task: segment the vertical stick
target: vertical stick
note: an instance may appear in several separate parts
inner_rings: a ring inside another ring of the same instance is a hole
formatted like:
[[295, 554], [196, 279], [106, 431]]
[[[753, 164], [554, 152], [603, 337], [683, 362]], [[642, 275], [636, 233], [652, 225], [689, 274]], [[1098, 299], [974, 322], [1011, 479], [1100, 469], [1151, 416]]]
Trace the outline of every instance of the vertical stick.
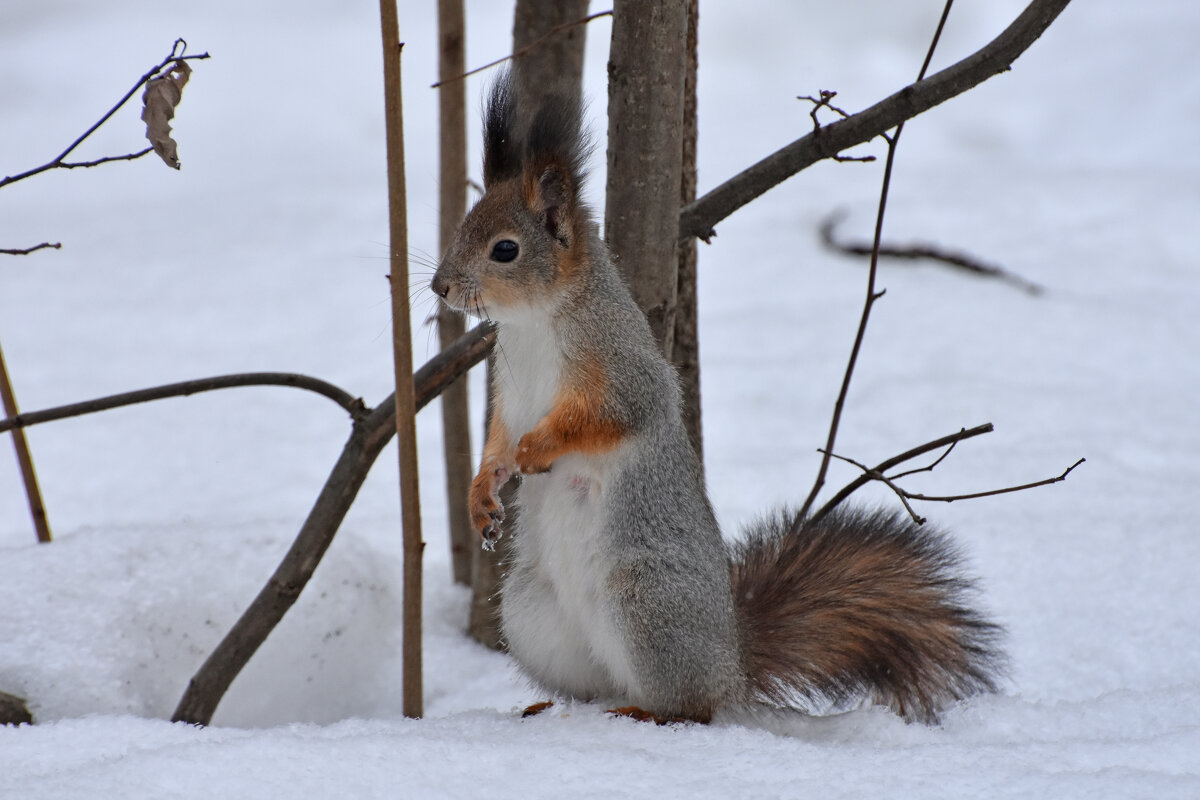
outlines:
[[[438, 0], [439, 80], [443, 82], [439, 88], [440, 170], [439, 252], [445, 254], [466, 211], [467, 195], [465, 81], [452, 79], [465, 73], [465, 28], [463, 0]], [[477, 551], [467, 503], [468, 490], [473, 473], [467, 382], [464, 375], [441, 394], [441, 407], [452, 576], [455, 582], [466, 585], [471, 583], [473, 553]], [[440, 345], [444, 349], [458, 339], [466, 330], [463, 316], [439, 303], [438, 326]]]
[[[806, 500], [794, 519], [790, 533], [795, 536], [802, 528], [810, 510], [824, 483], [833, 454], [842, 413], [873, 305], [883, 295], [883, 291], [876, 292], [877, 267], [885, 212], [897, 143], [906, 123], [902, 120], [891, 135], [883, 134], [888, 147], [879, 199], [864, 305], [838, 396], [836, 400], [828, 434], [817, 476]], [[917, 78], [918, 83], [924, 79], [952, 6], [953, 0], [947, 0]]]
[[[15, 427], [11, 431], [15, 450], [26, 493], [34, 528], [39, 542], [46, 543], [51, 541], [51, 535], [31, 456], [23, 430], [19, 427]], [[1, 351], [0, 352], [0, 399], [7, 417], [16, 417], [19, 412], [15, 397]]]
[[[678, 372], [683, 401], [683, 416], [684, 424], [701, 465], [703, 461], [697, 293], [698, 243], [696, 237], [685, 237], [678, 242], [678, 285], [673, 352], [670, 357]], [[696, 199], [697, 173], [697, 89], [699, 0], [687, 0], [686, 59], [684, 81], [682, 148], [680, 204], [685, 207]]]
[[402, 651], [403, 685], [402, 689], [403, 713], [411, 718], [423, 715], [423, 691], [421, 641], [422, 561], [424, 544], [422, 540], [418, 484], [410, 312], [408, 301], [407, 231], [405, 198], [406, 189], [401, 91], [401, 49], [395, 0], [380, 0], [383, 49], [390, 243], [390, 281], [393, 324], [393, 344], [396, 391], [396, 424], [398, 445], [403, 539], [403, 630]]

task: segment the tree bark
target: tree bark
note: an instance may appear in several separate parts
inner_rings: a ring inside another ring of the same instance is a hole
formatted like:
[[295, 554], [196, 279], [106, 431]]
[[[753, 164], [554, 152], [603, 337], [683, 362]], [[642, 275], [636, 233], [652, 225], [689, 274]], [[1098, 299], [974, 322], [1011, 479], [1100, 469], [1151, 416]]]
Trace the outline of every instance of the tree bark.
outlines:
[[[467, 195], [465, 81], [449, 79], [465, 73], [465, 24], [462, 0], [438, 0], [439, 55], [439, 116], [440, 140], [439, 246], [441, 254], [446, 252], [466, 211]], [[456, 583], [470, 585], [474, 550], [467, 498], [473, 472], [467, 382], [464, 378], [446, 389], [441, 398], [441, 410], [452, 577]], [[438, 324], [440, 347], [447, 348], [465, 332], [464, 317], [439, 303]]]
[[[703, 465], [697, 293], [697, 274], [698, 244], [693, 236], [678, 242], [678, 285], [672, 361], [677, 368], [683, 399], [683, 420], [699, 462]], [[683, 117], [680, 206], [685, 206], [695, 200], [697, 183], [697, 136], [698, 7], [700, 0], [688, 0]]]
[[609, 66], [608, 170], [606, 191], [605, 236], [636, 302], [642, 309], [665, 356], [673, 356], [678, 278], [677, 238], [681, 172], [687, 0], [615, 0]]
[[[537, 99], [548, 94], [557, 94], [578, 99], [581, 95], [584, 49], [586, 38], [586, 25], [575, 25], [556, 33], [519, 58], [515, 71], [517, 96], [527, 109], [536, 106]], [[581, 19], [587, 15], [588, 0], [518, 0], [514, 11], [513, 52], [521, 50], [549, 33], [553, 28]]]

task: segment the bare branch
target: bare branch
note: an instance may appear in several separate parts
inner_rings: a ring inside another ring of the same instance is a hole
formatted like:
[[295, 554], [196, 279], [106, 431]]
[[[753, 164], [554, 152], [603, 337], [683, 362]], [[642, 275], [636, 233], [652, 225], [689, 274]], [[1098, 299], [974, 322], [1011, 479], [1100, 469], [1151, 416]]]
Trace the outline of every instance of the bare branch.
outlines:
[[[833, 106], [830, 102], [837, 95], [837, 91], [827, 90], [819, 90], [819, 99], [811, 96], [798, 96], [797, 99], [806, 100], [814, 104], [809, 114], [813, 122], [813, 131], [815, 135], [822, 129], [818, 116], [819, 109], [824, 107], [833, 111], [844, 119], [850, 116], [847, 112], [837, 106]], [[831, 159], [840, 162], [873, 162], [877, 159], [874, 155], [860, 156], [846, 156], [839, 154], [834, 154]]]
[[926, 519], [916, 514], [908, 500], [951, 503], [959, 500], [974, 499], [1016, 492], [1054, 484], [1065, 480], [1074, 469], [1085, 462], [1086, 458], [1081, 458], [1057, 476], [1015, 486], [966, 494], [937, 496], [911, 492], [899, 486], [896, 482], [901, 477], [917, 472], [931, 470], [949, 454], [948, 450], [933, 463], [924, 469], [910, 471], [894, 476], [886, 476], [882, 470], [876, 468], [872, 469], [854, 459], [836, 454], [829, 454], [834, 458], [856, 466], [861, 470], [866, 481], [878, 481], [889, 487], [896, 494], [916, 524], [924, 524]]
[[988, 45], [952, 66], [904, 88], [869, 108], [826, 126], [789, 144], [733, 177], [681, 210], [679, 231], [681, 237], [695, 236], [708, 241], [714, 233], [714, 226], [735, 211], [793, 175], [813, 164], [871, 139], [1010, 68], [1011, 64], [1038, 38], [1068, 4], [1070, 0], [1033, 0], [1015, 21]]
[[[25, 490], [32, 523], [39, 543], [51, 542], [52, 537], [29, 446], [21, 430], [13, 430], [12, 435], [14, 447]], [[0, 406], [8, 416], [12, 416], [19, 413], [16, 397], [9, 377], [2, 353], [0, 353]]]
[[614, 11], [610, 10], [595, 13], [554, 27], [544, 35], [509, 55], [483, 65], [456, 76], [442, 79], [432, 84], [430, 88], [438, 88], [452, 81], [457, 81], [481, 72], [510, 60], [515, 60], [522, 57], [555, 35], [570, 28], [586, 24], [598, 18], [612, 15]]
[[61, 249], [61, 243], [54, 243], [44, 242], [28, 248], [18, 249], [0, 249], [0, 254], [15, 255], [26, 255], [44, 249]]
[[[934, 245], [922, 244], [913, 244], [905, 246], [881, 245], [878, 254], [883, 257], [909, 260], [928, 259], [948, 264], [974, 274], [998, 279], [1010, 283], [1035, 296], [1045, 292], [1042, 286], [1002, 267], [986, 263], [966, 253], [945, 250]], [[834, 211], [820, 223], [819, 232], [822, 243], [827, 247], [842, 254], [860, 256], [870, 256], [874, 247], [869, 244], [838, 241], [834, 234], [836, 227], [846, 215], [843, 211]]]
[[144, 156], [153, 151], [153, 147], [148, 147], [138, 152], [117, 156], [112, 156], [104, 157], [90, 161], [80, 162], [63, 162], [56, 165], [60, 168], [68, 169], [93, 167], [102, 164], [115, 161], [128, 161], [135, 160]]
[[186, 41], [180, 38], [176, 40], [169, 55], [157, 65], [146, 72], [131, 89], [98, 120], [70, 144], [54, 159], [42, 165], [18, 174], [0, 179], [0, 188], [52, 169], [61, 168], [91, 167], [111, 161], [132, 160], [146, 154], [147, 151], [121, 156], [103, 158], [88, 162], [66, 163], [66, 158], [111, 117], [146, 83], [173, 65], [195, 59], [206, 59], [210, 57], [208, 53], [186, 55]]
[[1081, 457], [1073, 464], [1057, 476], [1029, 483], [998, 489], [958, 495], [946, 496], [936, 496], [913, 493], [905, 491], [904, 495], [910, 499], [931, 502], [944, 502], [948, 503], [960, 500], [974, 499], [1016, 492], [1048, 485], [1064, 481], [1075, 468], [1084, 463], [1086, 459]]
[[[833, 453], [828, 453], [832, 458], [840, 460], [860, 468], [865, 476], [871, 480], [880, 482], [891, 488], [916, 524], [923, 525], [927, 520], [916, 513], [908, 502], [908, 496], [907, 492], [894, 483], [894, 479], [890, 478], [879, 471], [870, 469], [863, 464], [853, 459]], [[826, 451], [818, 450], [825, 455]]]
[[[991, 432], [995, 429], [990, 422], [968, 429], [962, 429], [958, 432], [930, 441], [883, 461], [871, 470], [880, 474], [907, 461], [943, 447], [952, 447], [958, 442]], [[825, 516], [858, 489], [870, 482], [871, 478], [865, 474], [860, 476], [840, 490], [817, 511], [811, 517], [815, 522]], [[940, 458], [930, 468], [940, 462]]]
[[356, 419], [363, 417], [367, 412], [362, 400], [354, 397], [339, 387], [314, 377], [293, 373], [271, 372], [258, 372], [226, 375], [186, 381], [123, 393], [32, 412], [25, 412], [0, 421], [0, 433], [10, 430], [155, 400], [184, 396], [222, 389], [252, 386], [288, 386], [314, 392], [331, 399]]
[[[376, 458], [395, 433], [394, 393], [363, 418], [356, 421], [345, 447], [290, 549], [258, 595], [192, 678], [171, 719], [206, 726], [230, 684], [298, 598], [325, 553]], [[490, 322], [477, 326], [425, 364], [414, 376], [416, 407], [421, 409], [464, 372], [484, 359], [494, 345], [496, 334]]]
[[[859, 324], [834, 409], [821, 463], [811, 490], [792, 525], [792, 533], [796, 535], [800, 531], [811, 508], [824, 483], [834, 448], [843, 409], [872, 308], [875, 302], [883, 296], [884, 292], [876, 292], [875, 287], [882, 230], [896, 149], [905, 124], [901, 121], [892, 136], [885, 136], [888, 148], [878, 206], [865, 301]], [[939, 40], [954, 0], [947, 0], [917, 78], [918, 83], [923, 79]]]

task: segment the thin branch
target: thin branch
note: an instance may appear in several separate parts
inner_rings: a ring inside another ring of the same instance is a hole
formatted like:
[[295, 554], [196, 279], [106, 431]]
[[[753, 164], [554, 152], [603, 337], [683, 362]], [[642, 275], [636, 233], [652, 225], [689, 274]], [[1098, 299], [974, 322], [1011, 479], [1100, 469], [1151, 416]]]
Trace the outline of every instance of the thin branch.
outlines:
[[80, 162], [63, 162], [58, 164], [58, 167], [65, 169], [87, 168], [114, 161], [128, 161], [135, 160], [144, 156], [153, 151], [153, 147], [148, 147], [140, 151], [118, 156], [110, 156], [104, 157], [90, 161]]
[[[1074, 469], [1085, 462], [1086, 458], [1081, 458], [1057, 476], [1015, 486], [966, 494], [937, 496], [911, 492], [895, 483], [900, 477], [924, 470], [915, 470], [895, 476], [888, 476], [878, 469], [873, 469], [851, 458], [831, 453], [832, 457], [858, 467], [863, 473], [863, 477], [869, 481], [878, 481], [890, 488], [896, 495], [915, 522], [920, 525], [925, 523], [926, 519], [916, 514], [909, 502], [909, 500], [950, 503], [960, 500], [975, 499], [1028, 490], [1064, 481]], [[935, 462], [926, 469], [931, 469], [948, 454], [949, 450]]]
[[246, 386], [281, 386], [298, 388], [314, 392], [332, 400], [349, 413], [353, 419], [360, 419], [367, 414], [363, 401], [331, 383], [306, 375], [277, 372], [256, 372], [235, 374], [191, 380], [113, 395], [32, 412], [25, 412], [0, 420], [0, 434], [5, 431], [155, 400], [191, 395], [211, 391]]
[[586, 24], [598, 18], [612, 15], [612, 9], [595, 13], [554, 27], [544, 35], [509, 55], [493, 61], [453, 77], [442, 79], [435, 83], [431, 84], [431, 88], [437, 88], [452, 81], [457, 81], [481, 72], [510, 60], [519, 59], [557, 34], [570, 28]]
[[0, 179], [0, 188], [10, 184], [55, 168], [65, 168], [88, 167], [112, 161], [131, 160], [145, 155], [148, 150], [135, 154], [103, 158], [88, 162], [80, 162], [66, 163], [66, 158], [111, 117], [145, 84], [170, 66], [188, 60], [210, 58], [208, 53], [186, 55], [187, 42], [181, 38], [176, 40], [169, 55], [157, 65], [149, 70], [105, 114], [69, 145], [54, 159], [42, 165], [18, 174]]
[[401, 70], [402, 44], [400, 40], [396, 0], [380, 0], [381, 36], [383, 51], [385, 132], [391, 263], [389, 279], [392, 319], [393, 370], [396, 389], [393, 421], [397, 434], [403, 558], [402, 573], [402, 706], [405, 717], [423, 717], [422, 613], [422, 567], [424, 544], [421, 524], [411, 337], [410, 308], [408, 294], [408, 248]]
[[900, 473], [891, 477], [894, 480], [925, 472], [931, 472], [951, 454], [960, 440], [956, 439], [932, 462], [924, 467], [914, 468]]
[[[906, 246], [880, 245], [879, 255], [883, 257], [909, 260], [928, 259], [954, 266], [976, 275], [995, 278], [1014, 285], [1034, 296], [1044, 293], [1044, 287], [1000, 266], [986, 263], [966, 253], [945, 250], [934, 245], [922, 244], [914, 244]], [[835, 236], [835, 229], [845, 216], [843, 211], [834, 211], [820, 223], [819, 232], [822, 243], [829, 248], [845, 255], [868, 256], [874, 251], [871, 244], [838, 241]]]
[[911, 499], [930, 502], [944, 502], [948, 503], [960, 500], [981, 498], [1022, 491], [1029, 489], [1050, 485], [1064, 481], [1075, 468], [1086, 462], [1086, 459], [1081, 457], [1073, 464], [1057, 476], [1029, 483], [998, 489], [958, 495], [942, 496], [927, 495], [905, 491], [905, 496]]
[[[958, 432], [924, 443], [883, 461], [870, 471], [881, 474], [890, 469], [912, 459], [941, 448], [954, 445], [958, 442], [994, 431], [992, 423], [985, 423], [969, 429], [962, 429]], [[812, 520], [816, 521], [824, 517], [857, 490], [872, 480], [864, 474], [855, 479], [840, 490], [812, 515]]]
[[902, 89], [867, 109], [821, 128], [819, 134], [811, 133], [789, 144], [733, 177], [681, 210], [679, 231], [681, 237], [696, 236], [708, 242], [716, 224], [767, 191], [805, 168], [873, 138], [1000, 73], [1007, 71], [1018, 57], [1033, 44], [1068, 4], [1070, 0], [1033, 0], [1014, 22], [988, 45], [952, 66]]
[[44, 249], [61, 249], [62, 244], [58, 242], [54, 243], [44, 242], [28, 248], [18, 249], [0, 249], [0, 254], [15, 255], [26, 255]]
[[[32, 522], [38, 542], [45, 543], [50, 542], [52, 537], [31, 454], [22, 430], [12, 430], [13, 442], [25, 490]], [[0, 406], [9, 417], [18, 414], [18, 406], [2, 353], [0, 351]]]
[[[793, 523], [791, 531], [795, 535], [800, 531], [811, 508], [824, 484], [836, 440], [844, 405], [873, 305], [884, 293], [875, 291], [880, 243], [896, 148], [904, 127], [902, 120], [892, 135], [884, 135], [888, 148], [881, 188], [864, 306], [839, 393], [836, 400], [822, 459], [811, 490]], [[923, 80], [953, 4], [953, 0], [947, 0], [917, 78], [918, 83]]]
[[872, 470], [856, 460], [830, 452], [831, 457], [848, 463], [861, 469], [866, 477], [872, 480], [880, 482], [891, 488], [916, 524], [922, 525], [928, 520], [916, 513], [908, 501], [908, 493], [894, 483], [893, 479], [876, 470]]

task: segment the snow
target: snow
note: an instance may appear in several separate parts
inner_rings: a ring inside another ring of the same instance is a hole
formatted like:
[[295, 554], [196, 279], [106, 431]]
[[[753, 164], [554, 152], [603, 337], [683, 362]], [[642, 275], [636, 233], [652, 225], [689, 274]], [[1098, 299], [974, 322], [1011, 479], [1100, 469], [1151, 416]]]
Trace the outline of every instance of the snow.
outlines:
[[[886, 265], [837, 450], [870, 463], [965, 426], [993, 421], [997, 432], [961, 445], [934, 473], [909, 478], [909, 488], [940, 495], [1048, 478], [1087, 456], [1065, 483], [1020, 494], [919, 509], [955, 534], [983, 585], [985, 607], [1008, 628], [1013, 671], [1003, 693], [962, 703], [931, 729], [868, 708], [829, 718], [729, 716], [710, 726], [658, 727], [607, 717], [599, 707], [563, 704], [525, 721], [515, 711], [538, 698], [506, 661], [463, 637], [468, 595], [450, 584], [437, 415], [426, 410], [418, 421], [426, 552], [426, 719], [403, 719], [399, 694], [399, 539], [394, 449], [383, 454], [309, 588], [242, 674], [205, 730], [166, 722], [191, 675], [267, 578], [302, 521], [349, 431], [346, 417], [322, 399], [284, 389], [242, 389], [130, 408], [28, 429], [56, 542], [35, 545], [14, 460], [0, 456], [0, 689], [26, 697], [39, 724], [0, 730], [0, 797], [588, 796], [771, 797], [1194, 797], [1200, 795], [1200, 646], [1196, 485], [1200, 476], [1197, 244], [1200, 206], [1200, 75], [1193, 67], [1200, 17], [1188, 0], [1073, 4], [1011, 71], [909, 123], [900, 144], [886, 236], [965, 249], [1047, 287], [1042, 297], [931, 265]], [[178, 174], [153, 159], [47, 174], [0, 190], [0, 247], [63, 241], [62, 250], [0, 260], [0, 343], [25, 411], [179, 379], [255, 369], [313, 373], [378, 403], [391, 384], [385, 182], [377, 8], [369, 3], [74, 3], [21, 0], [6, 6], [0, 26], [0, 173], [12, 174], [48, 160], [106, 110], [181, 35], [214, 57], [195, 66], [174, 124], [183, 168]], [[808, 490], [864, 292], [862, 266], [820, 249], [815, 226], [832, 208], [847, 208], [844, 237], [870, 233], [881, 166], [820, 163], [718, 225], [719, 237], [700, 253], [706, 460], [713, 501], [729, 533], [768, 505], [796, 501]], [[810, 128], [805, 95], [832, 88], [847, 111], [864, 107], [912, 79], [941, 3], [706, 3], [701, 19], [701, 191]], [[415, 320], [435, 307], [424, 282], [437, 255], [434, 4], [402, 4]], [[933, 66], [946, 66], [988, 41], [1024, 3], [957, 5]], [[510, 4], [468, 3], [468, 64], [482, 64], [507, 52]], [[143, 124], [128, 107], [78, 153], [88, 159], [139, 148]], [[590, 25], [587, 80], [592, 128], [603, 132], [606, 19]], [[434, 334], [416, 328], [416, 360], [432, 355]], [[855, 474], [839, 464], [828, 482], [835, 489]], [[602, 168], [590, 183], [594, 203], [602, 201]], [[472, 108], [486, 77], [468, 80]], [[859, 502], [895, 502], [875, 489]]]

